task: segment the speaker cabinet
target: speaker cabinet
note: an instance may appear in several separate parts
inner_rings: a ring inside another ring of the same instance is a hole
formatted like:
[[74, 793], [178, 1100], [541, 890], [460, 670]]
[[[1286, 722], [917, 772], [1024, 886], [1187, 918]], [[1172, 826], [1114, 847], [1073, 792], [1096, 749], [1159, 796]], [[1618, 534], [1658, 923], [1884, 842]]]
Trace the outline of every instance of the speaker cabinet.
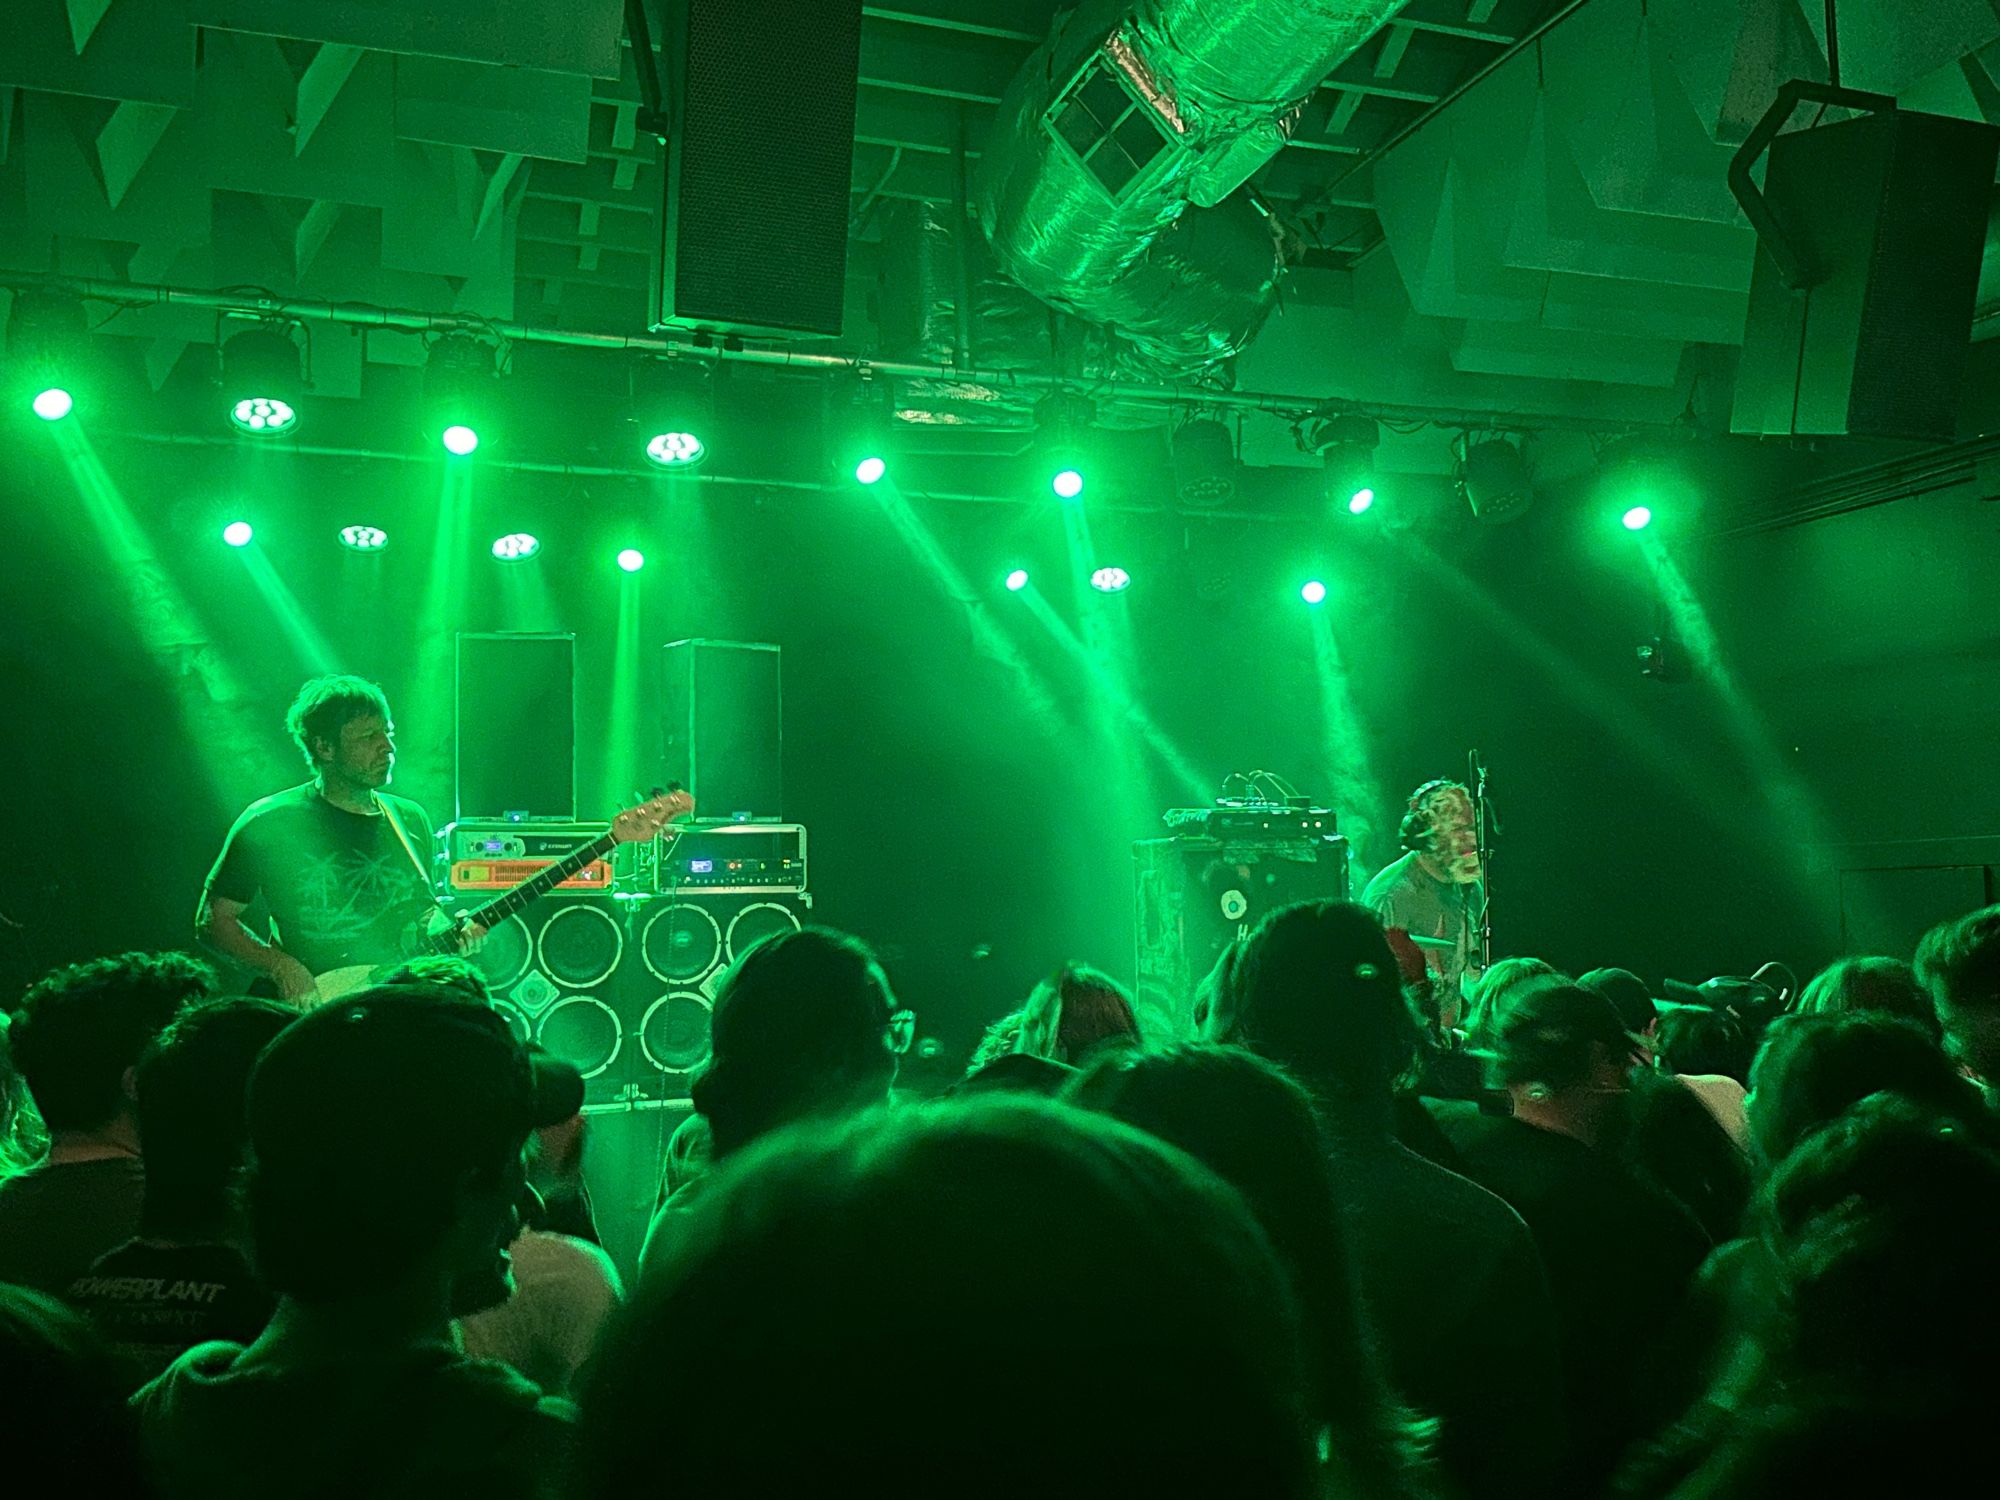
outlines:
[[1771, 211], [1806, 262], [1813, 282], [1802, 292], [1786, 287], [1768, 250], [1758, 249], [1732, 419], [1734, 431], [1763, 434], [1841, 434], [1948, 440], [1956, 430], [2000, 135], [1991, 125], [1895, 109], [1776, 137], [1769, 152], [1764, 193]]
[[782, 818], [781, 652], [777, 645], [689, 638], [665, 645], [662, 701], [666, 774], [684, 784], [695, 797], [698, 817], [703, 821], [774, 822]]
[[491, 986], [495, 1005], [521, 1039], [535, 1041], [583, 1072], [589, 1105], [686, 1099], [693, 1074], [708, 1059], [713, 992], [726, 966], [759, 939], [802, 926], [811, 907], [808, 895], [772, 893], [663, 897], [588, 894], [552, 896], [494, 928], [475, 959]]
[[1193, 991], [1229, 943], [1247, 932], [1268, 913], [1290, 903], [1309, 899], [1344, 900], [1349, 895], [1348, 846], [1344, 839], [1331, 837], [1315, 842], [1233, 844], [1200, 837], [1142, 840], [1134, 845], [1136, 957], [1135, 1002], [1144, 1036], [1157, 1041], [1185, 1037], [1190, 1031]]
[[461, 634], [457, 638], [455, 744], [456, 819], [575, 819], [575, 638], [568, 634]]
[[657, 267], [654, 326], [693, 326], [737, 333], [838, 335], [842, 328], [861, 25], [862, 0], [685, 0], [664, 49], [675, 116], [668, 142], [666, 197]]

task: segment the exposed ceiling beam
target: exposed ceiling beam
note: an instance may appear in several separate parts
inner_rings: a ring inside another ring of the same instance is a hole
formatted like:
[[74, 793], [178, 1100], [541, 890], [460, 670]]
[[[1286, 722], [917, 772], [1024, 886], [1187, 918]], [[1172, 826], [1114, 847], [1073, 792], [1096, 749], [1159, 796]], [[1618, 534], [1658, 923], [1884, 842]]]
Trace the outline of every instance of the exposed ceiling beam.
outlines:
[[[973, 0], [960, 0], [958, 7], [965, 14], [951, 15], [924, 13], [901, 7], [863, 5], [863, 16], [869, 19], [897, 24], [945, 30], [1034, 45], [1044, 39], [1041, 33], [994, 25], [987, 21], [972, 18], [973, 13], [985, 8]], [[943, 5], [946, 0], [927, 0], [933, 7]]]

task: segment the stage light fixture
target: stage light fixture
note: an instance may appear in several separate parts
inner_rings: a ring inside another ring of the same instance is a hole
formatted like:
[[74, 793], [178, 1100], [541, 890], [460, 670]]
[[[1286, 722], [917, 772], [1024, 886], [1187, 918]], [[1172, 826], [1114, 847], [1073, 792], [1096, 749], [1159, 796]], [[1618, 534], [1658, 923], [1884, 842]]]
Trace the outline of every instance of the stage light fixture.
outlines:
[[1301, 597], [1307, 605], [1318, 605], [1323, 603], [1327, 596], [1326, 586], [1318, 580], [1312, 580], [1305, 583], [1300, 590]]
[[222, 534], [223, 540], [231, 547], [240, 548], [248, 545], [253, 538], [253, 527], [246, 521], [239, 520], [228, 523], [224, 528]]
[[1037, 433], [1033, 449], [1043, 472], [1050, 475], [1050, 489], [1062, 500], [1077, 500], [1083, 492], [1086, 446], [1095, 420], [1095, 408], [1088, 398], [1068, 391], [1056, 391], [1045, 397], [1036, 407]]
[[1108, 594], [1122, 592], [1130, 586], [1131, 580], [1129, 573], [1124, 568], [1115, 566], [1100, 567], [1092, 573], [1090, 581], [1093, 588], [1100, 592]]
[[253, 436], [277, 436], [289, 431], [296, 425], [302, 384], [300, 350], [285, 325], [265, 324], [235, 333], [222, 344], [220, 356], [221, 382], [226, 413], [233, 427]]
[[1203, 418], [1187, 422], [1172, 434], [1172, 455], [1177, 496], [1184, 510], [1215, 511], [1233, 502], [1238, 493], [1237, 464], [1234, 440], [1229, 428], [1219, 420]]
[[641, 432], [644, 455], [654, 466], [670, 470], [686, 470], [699, 466], [709, 457], [713, 418], [713, 374], [708, 364], [691, 356], [640, 359], [631, 372], [633, 419]]
[[836, 375], [824, 385], [823, 423], [829, 463], [834, 473], [850, 473], [856, 482], [866, 487], [881, 482], [893, 464], [899, 446], [894, 387], [864, 364], [851, 374]]
[[499, 386], [495, 347], [469, 332], [457, 331], [440, 336], [430, 347], [424, 377], [424, 421], [427, 432], [439, 440], [447, 452], [457, 457], [469, 456], [482, 443], [481, 427], [488, 427], [497, 410]]
[[534, 535], [524, 532], [503, 535], [495, 540], [491, 549], [493, 556], [499, 560], [509, 562], [525, 560], [534, 556], [539, 552], [541, 543]]
[[55, 422], [74, 410], [77, 376], [90, 360], [90, 330], [83, 302], [73, 295], [48, 289], [29, 289], [14, 295], [6, 328], [10, 370], [9, 388], [27, 398], [37, 417]]
[[339, 532], [339, 539], [345, 547], [358, 552], [371, 552], [383, 550], [388, 545], [388, 536], [385, 530], [376, 526], [356, 524], [342, 527]]
[[1011, 592], [1018, 592], [1026, 588], [1029, 582], [1029, 575], [1026, 570], [1017, 568], [1008, 573], [1004, 581], [1006, 589]]
[[1375, 503], [1375, 456], [1380, 437], [1379, 423], [1364, 413], [1330, 403], [1301, 419], [1293, 429], [1299, 449], [1322, 459], [1324, 493], [1329, 504], [1336, 504], [1357, 515], [1365, 512]]
[[1530, 468], [1520, 446], [1502, 437], [1474, 443], [1469, 436], [1463, 438], [1457, 474], [1459, 487], [1474, 516], [1483, 522], [1496, 523], [1513, 520], [1530, 509], [1535, 498]]
[[1621, 518], [1623, 526], [1628, 530], [1635, 532], [1644, 529], [1651, 524], [1654, 516], [1649, 506], [1643, 505], [1634, 505], [1627, 509]]
[[616, 559], [618, 567], [627, 573], [636, 573], [643, 568], [645, 561], [643, 553], [636, 549], [626, 548], [619, 552]]

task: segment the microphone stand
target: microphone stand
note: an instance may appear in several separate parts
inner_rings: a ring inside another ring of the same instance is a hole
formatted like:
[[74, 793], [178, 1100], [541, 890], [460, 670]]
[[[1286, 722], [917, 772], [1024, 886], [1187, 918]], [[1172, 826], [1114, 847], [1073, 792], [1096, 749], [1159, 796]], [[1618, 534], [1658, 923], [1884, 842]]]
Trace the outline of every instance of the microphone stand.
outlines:
[[1487, 769], [1475, 749], [1468, 754], [1474, 787], [1475, 826], [1480, 868], [1481, 905], [1479, 915], [1478, 947], [1481, 970], [1491, 967], [1492, 960], [1492, 931], [1490, 915], [1490, 834], [1494, 823], [1487, 793]]

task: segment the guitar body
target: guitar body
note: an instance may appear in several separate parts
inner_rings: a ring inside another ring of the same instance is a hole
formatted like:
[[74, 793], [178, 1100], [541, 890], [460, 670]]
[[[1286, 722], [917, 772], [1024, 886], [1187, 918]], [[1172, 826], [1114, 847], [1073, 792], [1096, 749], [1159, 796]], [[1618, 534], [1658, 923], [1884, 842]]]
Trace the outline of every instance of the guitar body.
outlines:
[[381, 975], [403, 960], [426, 954], [449, 954], [462, 950], [458, 930], [468, 922], [489, 930], [596, 860], [609, 856], [616, 845], [653, 837], [672, 820], [690, 814], [694, 805], [691, 797], [677, 786], [656, 793], [648, 803], [617, 813], [604, 836], [522, 882], [519, 886], [470, 913], [453, 914], [424, 899], [399, 903], [384, 910], [351, 946], [350, 956], [364, 954], [385, 955], [380, 961], [342, 964], [315, 975], [316, 1004], [337, 999], [377, 983]]

